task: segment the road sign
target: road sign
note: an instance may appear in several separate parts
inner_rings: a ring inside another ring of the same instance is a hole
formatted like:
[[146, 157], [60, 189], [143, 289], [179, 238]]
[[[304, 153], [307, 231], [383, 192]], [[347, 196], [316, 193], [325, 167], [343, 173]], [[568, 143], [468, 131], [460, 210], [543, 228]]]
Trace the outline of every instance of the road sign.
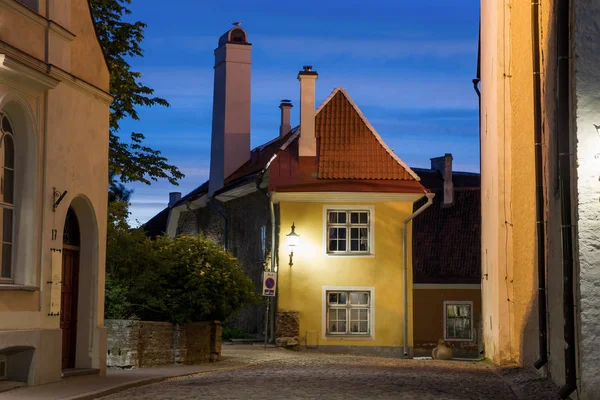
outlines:
[[277, 277], [275, 272], [270, 272], [266, 271], [264, 272], [263, 273], [263, 296], [275, 296], [276, 290], [277, 281]]

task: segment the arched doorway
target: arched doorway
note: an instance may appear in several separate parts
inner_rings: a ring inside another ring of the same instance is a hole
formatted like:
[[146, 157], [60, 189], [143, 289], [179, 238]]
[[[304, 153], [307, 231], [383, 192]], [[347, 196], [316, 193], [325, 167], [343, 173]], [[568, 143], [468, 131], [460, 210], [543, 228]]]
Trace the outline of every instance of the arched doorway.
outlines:
[[80, 240], [80, 232], [78, 219], [73, 209], [69, 208], [66, 216], [63, 234], [63, 249], [61, 299], [60, 324], [62, 331], [62, 369], [75, 368], [76, 356], [78, 294], [79, 282]]

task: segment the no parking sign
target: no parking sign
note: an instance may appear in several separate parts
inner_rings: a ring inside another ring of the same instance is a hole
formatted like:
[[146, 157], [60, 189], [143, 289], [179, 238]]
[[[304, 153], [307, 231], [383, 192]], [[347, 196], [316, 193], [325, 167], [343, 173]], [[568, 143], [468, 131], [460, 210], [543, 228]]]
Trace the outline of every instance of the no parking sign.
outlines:
[[275, 272], [270, 272], [267, 271], [263, 272], [263, 296], [271, 296], [269, 297], [275, 296], [276, 289], [277, 277]]

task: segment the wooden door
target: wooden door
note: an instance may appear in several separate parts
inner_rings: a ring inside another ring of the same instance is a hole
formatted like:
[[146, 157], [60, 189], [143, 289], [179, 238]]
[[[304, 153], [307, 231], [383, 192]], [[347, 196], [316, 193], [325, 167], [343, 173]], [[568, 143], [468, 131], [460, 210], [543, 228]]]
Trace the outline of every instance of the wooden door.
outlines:
[[62, 275], [61, 303], [60, 322], [60, 326], [62, 330], [62, 369], [75, 368], [75, 355], [77, 327], [77, 305], [78, 289], [79, 267], [79, 250], [73, 246], [64, 245], [63, 250]]

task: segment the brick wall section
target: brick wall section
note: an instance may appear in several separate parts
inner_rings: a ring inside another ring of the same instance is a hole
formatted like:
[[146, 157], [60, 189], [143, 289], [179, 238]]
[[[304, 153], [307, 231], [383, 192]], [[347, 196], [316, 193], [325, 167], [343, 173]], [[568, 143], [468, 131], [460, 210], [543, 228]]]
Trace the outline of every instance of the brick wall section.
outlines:
[[179, 364], [193, 364], [210, 361], [218, 361], [221, 357], [221, 326], [219, 322], [201, 322], [185, 324], [179, 326], [164, 322], [153, 322], [122, 320], [106, 320], [105, 325], [107, 332], [107, 366], [112, 367], [127, 368]]

